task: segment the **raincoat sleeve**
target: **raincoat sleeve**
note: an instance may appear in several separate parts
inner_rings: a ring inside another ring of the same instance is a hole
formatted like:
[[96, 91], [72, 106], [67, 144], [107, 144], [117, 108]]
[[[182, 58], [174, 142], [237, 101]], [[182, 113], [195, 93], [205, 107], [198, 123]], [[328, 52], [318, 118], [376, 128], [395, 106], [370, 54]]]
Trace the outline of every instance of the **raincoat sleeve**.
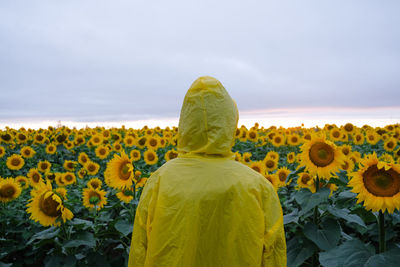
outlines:
[[152, 201], [157, 194], [155, 189], [157, 178], [155, 174], [148, 179], [141, 195], [139, 203], [136, 211], [131, 242], [128, 264], [128, 267], [134, 267], [144, 266], [146, 257], [147, 247], [147, 230], [148, 220], [151, 219], [149, 213], [149, 207]]
[[265, 226], [264, 237], [264, 246], [262, 262], [262, 266], [264, 267], [275, 266], [273, 267], [287, 266], [287, 262], [286, 245], [284, 229], [283, 222], [283, 215], [282, 210], [278, 196], [275, 190], [270, 185], [261, 199], [263, 199], [263, 206]]

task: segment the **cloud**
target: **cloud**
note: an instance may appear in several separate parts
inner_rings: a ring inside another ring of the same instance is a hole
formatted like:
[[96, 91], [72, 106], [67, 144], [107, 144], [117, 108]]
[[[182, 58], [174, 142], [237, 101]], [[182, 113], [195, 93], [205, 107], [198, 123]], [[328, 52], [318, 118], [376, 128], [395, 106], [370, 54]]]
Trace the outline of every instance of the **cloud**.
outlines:
[[399, 1], [388, 1], [383, 5], [374, 1], [340, 1], [331, 2], [311, 1], [249, 1], [244, 4], [240, 1], [167, 1], [146, 2], [142, 1], [75, 1], [5, 2], [0, 5], [0, 34], [2, 38], [0, 53], [0, 118], [42, 118], [84, 120], [116, 120], [120, 118], [145, 118], [165, 116], [178, 116], [185, 92], [196, 78], [202, 75], [210, 75], [220, 79], [242, 110], [274, 108], [334, 106], [339, 107], [369, 107], [398, 106], [400, 79], [400, 31], [398, 27], [400, 19], [396, 11], [400, 6]]

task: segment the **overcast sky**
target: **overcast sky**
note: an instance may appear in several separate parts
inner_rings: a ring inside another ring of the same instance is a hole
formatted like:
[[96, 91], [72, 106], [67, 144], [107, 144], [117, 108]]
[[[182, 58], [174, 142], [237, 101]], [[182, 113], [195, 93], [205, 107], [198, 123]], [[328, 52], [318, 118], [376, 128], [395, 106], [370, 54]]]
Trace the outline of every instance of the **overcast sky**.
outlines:
[[240, 111], [300, 107], [400, 107], [400, 1], [334, 0], [294, 1], [187, 1], [132, 1], [69, 0], [65, 1], [33, 1], [1, 0], [0, 8], [0, 119], [4, 121], [24, 118], [87, 121], [134, 120], [158, 117], [178, 117], [185, 93], [195, 79], [203, 74], [218, 78], [238, 104]]

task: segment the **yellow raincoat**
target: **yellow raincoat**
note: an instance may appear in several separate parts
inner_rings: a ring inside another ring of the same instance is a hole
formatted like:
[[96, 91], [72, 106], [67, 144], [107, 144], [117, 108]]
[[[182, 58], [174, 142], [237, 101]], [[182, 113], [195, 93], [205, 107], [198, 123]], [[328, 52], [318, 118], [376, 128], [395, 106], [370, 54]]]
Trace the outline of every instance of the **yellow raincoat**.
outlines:
[[178, 158], [171, 160], [158, 169], [148, 180], [141, 197], [136, 214], [131, 244], [128, 266], [161, 266], [172, 267], [179, 266], [186, 267], [197, 266], [201, 267], [268, 266], [274, 267], [286, 266], [286, 246], [284, 232], [282, 211], [278, 197], [270, 182], [260, 174], [241, 163], [235, 161], [231, 151], [238, 120], [238, 111], [235, 103], [218, 80], [205, 76], [196, 80], [186, 94], [181, 111], [178, 134]]

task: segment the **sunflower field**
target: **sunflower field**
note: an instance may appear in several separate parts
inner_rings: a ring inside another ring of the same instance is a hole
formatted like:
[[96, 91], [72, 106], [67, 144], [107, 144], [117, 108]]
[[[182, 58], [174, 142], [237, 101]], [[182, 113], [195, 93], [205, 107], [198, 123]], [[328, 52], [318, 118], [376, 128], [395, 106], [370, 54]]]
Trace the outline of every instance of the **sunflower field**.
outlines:
[[[130, 129], [123, 127], [107, 129], [103, 127], [78, 129], [62, 127], [35, 130], [22, 128], [0, 130], [0, 266], [125, 266], [127, 262], [136, 207], [147, 178], [164, 163], [177, 157], [177, 127]], [[374, 128], [366, 125], [360, 128], [350, 123], [342, 126], [328, 124], [323, 128], [294, 128], [260, 127], [257, 123], [249, 129], [243, 126], [236, 130], [236, 141], [232, 150], [237, 160], [263, 175], [277, 190], [283, 210], [287, 247], [288, 266], [397, 266], [400, 261], [400, 124]]]

